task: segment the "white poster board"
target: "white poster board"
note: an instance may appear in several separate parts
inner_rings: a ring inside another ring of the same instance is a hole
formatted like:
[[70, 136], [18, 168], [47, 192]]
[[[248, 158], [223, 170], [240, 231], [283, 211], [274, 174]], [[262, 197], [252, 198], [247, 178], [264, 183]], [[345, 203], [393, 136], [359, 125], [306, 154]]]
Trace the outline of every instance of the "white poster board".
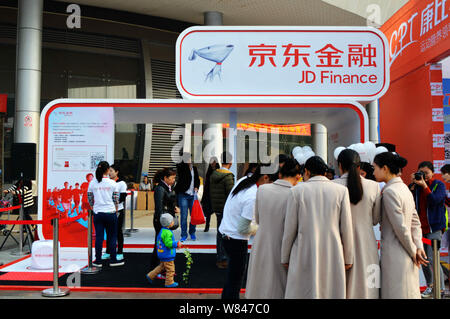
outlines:
[[178, 89], [184, 98], [247, 98], [252, 99], [256, 97], [277, 98], [297, 98], [364, 101], [376, 100], [386, 92], [389, 86], [388, 42], [383, 33], [373, 27], [320, 27], [200, 26], [188, 28], [179, 35], [176, 45], [176, 80]]

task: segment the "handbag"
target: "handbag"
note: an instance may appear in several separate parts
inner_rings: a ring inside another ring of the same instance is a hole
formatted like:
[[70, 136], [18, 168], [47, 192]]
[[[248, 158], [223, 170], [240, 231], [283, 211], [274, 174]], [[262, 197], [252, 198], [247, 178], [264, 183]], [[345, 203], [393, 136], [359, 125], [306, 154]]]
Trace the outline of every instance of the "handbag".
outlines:
[[202, 207], [197, 197], [195, 197], [191, 212], [191, 218], [190, 223], [193, 225], [198, 225], [203, 224], [206, 222]]

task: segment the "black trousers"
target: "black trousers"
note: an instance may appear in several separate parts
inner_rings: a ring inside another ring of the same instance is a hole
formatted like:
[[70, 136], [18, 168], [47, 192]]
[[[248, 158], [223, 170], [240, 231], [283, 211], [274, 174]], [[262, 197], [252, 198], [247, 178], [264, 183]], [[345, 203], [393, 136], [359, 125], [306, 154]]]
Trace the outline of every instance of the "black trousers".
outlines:
[[222, 299], [239, 299], [239, 295], [246, 268], [248, 255], [248, 240], [238, 240], [226, 237], [223, 240], [223, 245], [226, 253], [228, 257], [228, 264], [226, 278], [224, 287], [222, 293]]
[[157, 255], [157, 250], [156, 243], [158, 235], [162, 228], [162, 226], [159, 221], [160, 220], [154, 219], [153, 222], [154, 227], [155, 231], [154, 249], [153, 250], [151, 260], [151, 268], [157, 267], [156, 266], [160, 263], [159, 259]]
[[[124, 237], [123, 232], [124, 215], [124, 211], [123, 209], [118, 211], [119, 213], [118, 217], [117, 230], [117, 254], [123, 254]], [[107, 249], [105, 253], [110, 254], [109, 248], [109, 245], [107, 245]], [[108, 239], [107, 237], [107, 241], [108, 243]]]

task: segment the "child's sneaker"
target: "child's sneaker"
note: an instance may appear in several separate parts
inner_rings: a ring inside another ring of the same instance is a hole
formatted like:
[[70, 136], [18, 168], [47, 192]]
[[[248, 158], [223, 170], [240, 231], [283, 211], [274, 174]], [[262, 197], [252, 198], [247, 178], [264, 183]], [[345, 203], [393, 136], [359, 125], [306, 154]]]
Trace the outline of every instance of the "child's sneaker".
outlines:
[[183, 242], [187, 240], [187, 236], [181, 236], [180, 241]]
[[178, 283], [176, 282], [174, 282], [174, 283], [170, 285], [167, 285], [164, 287], [169, 288], [174, 288], [178, 287]]
[[104, 253], [101, 258], [103, 259], [101, 260], [105, 260], [110, 259], [110, 254], [106, 253]]
[[195, 241], [196, 239], [196, 238], [195, 234], [191, 234], [190, 236], [192, 241]]
[[100, 262], [96, 260], [95, 259], [92, 263], [93, 266], [101, 268], [103, 265], [101, 261]]
[[157, 279], [164, 280], [166, 279], [165, 275], [161, 274], [158, 274], [156, 277]]
[[149, 283], [152, 284], [153, 284], [153, 280], [147, 275], [149, 274], [146, 274], [146, 277]]
[[120, 261], [124, 259], [123, 254], [117, 254], [116, 257], [117, 260]]

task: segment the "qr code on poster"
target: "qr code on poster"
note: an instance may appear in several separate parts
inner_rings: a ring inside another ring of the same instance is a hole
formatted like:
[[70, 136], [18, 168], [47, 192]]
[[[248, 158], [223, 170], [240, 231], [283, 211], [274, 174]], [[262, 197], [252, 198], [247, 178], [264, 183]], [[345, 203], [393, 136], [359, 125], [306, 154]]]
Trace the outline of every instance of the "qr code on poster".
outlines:
[[103, 153], [91, 153], [90, 159], [91, 167], [89, 168], [94, 169], [96, 169], [99, 163], [100, 162], [105, 160], [105, 154]]

